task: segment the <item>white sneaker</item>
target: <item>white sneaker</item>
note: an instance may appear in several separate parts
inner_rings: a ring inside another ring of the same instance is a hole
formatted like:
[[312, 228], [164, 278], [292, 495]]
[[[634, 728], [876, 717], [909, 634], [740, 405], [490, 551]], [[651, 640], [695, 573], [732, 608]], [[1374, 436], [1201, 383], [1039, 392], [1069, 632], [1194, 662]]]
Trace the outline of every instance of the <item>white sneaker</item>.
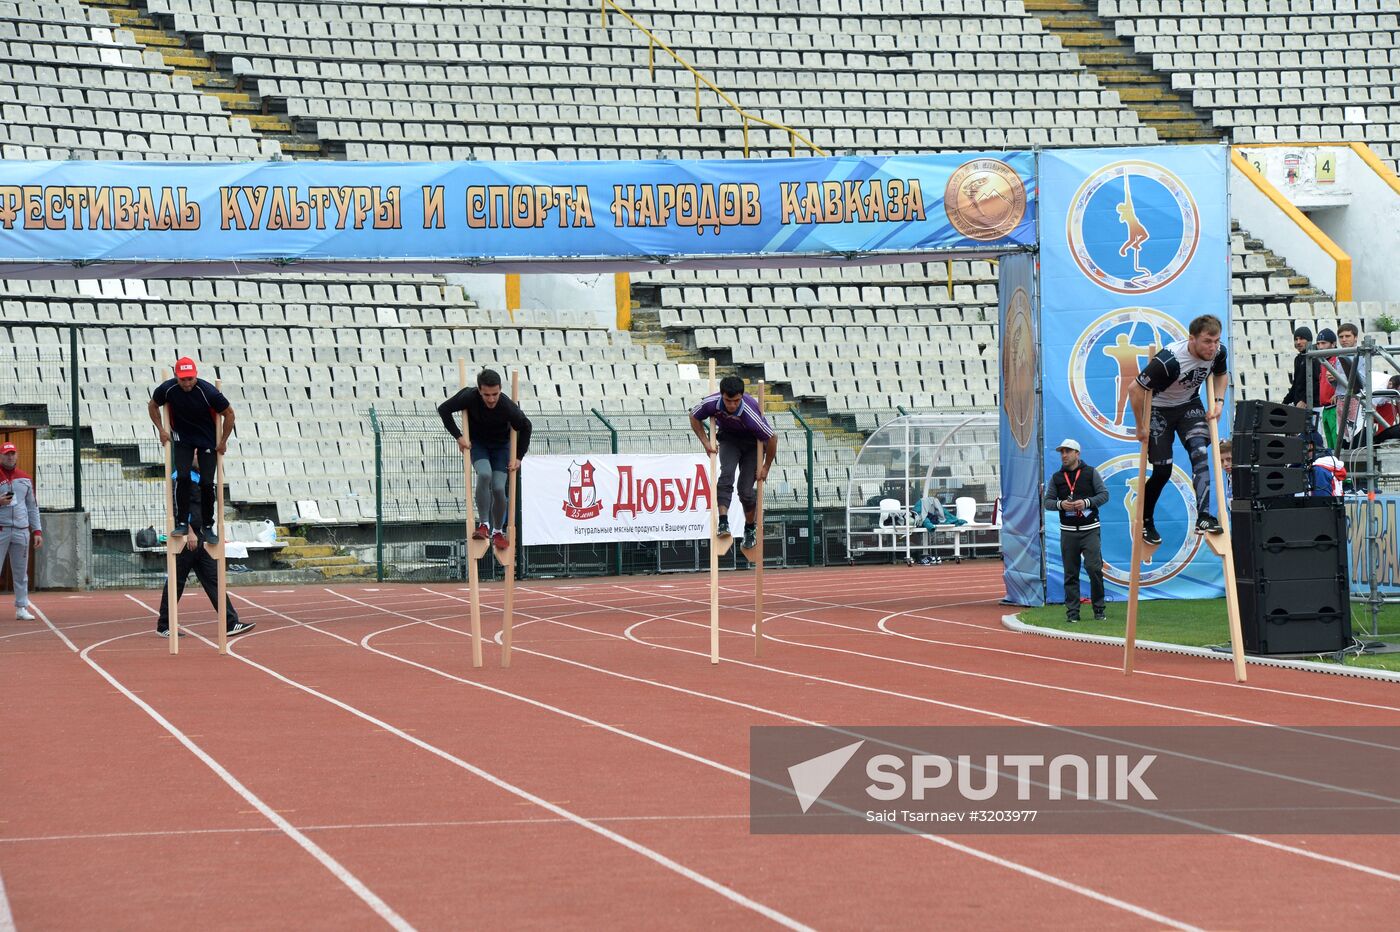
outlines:
[[35, 616], [28, 610], [28, 607], [17, 608], [15, 616], [17, 620], [21, 620], [30, 621], [35, 620]]

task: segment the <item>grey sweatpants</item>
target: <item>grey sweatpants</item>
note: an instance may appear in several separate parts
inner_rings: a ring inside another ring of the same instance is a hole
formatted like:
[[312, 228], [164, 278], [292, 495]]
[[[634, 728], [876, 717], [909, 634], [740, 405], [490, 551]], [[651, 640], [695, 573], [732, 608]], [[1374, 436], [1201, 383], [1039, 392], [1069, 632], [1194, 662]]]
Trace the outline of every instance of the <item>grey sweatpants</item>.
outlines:
[[1105, 596], [1100, 529], [1096, 528], [1086, 531], [1074, 531], [1062, 529], [1060, 537], [1064, 571], [1064, 596], [1067, 615], [1078, 618], [1080, 608], [1080, 573], [1081, 561], [1090, 581], [1092, 607], [1095, 613], [1102, 613], [1105, 609]]
[[29, 603], [28, 594], [28, 571], [30, 532], [28, 528], [7, 527], [0, 531], [0, 570], [9, 561], [14, 584], [15, 605], [17, 609], [27, 607]]
[[504, 529], [507, 510], [507, 483], [509, 474], [507, 470], [494, 469], [490, 457], [484, 457], [473, 461], [475, 476], [475, 500], [474, 504], [477, 523], [487, 521], [486, 515], [490, 515], [489, 524], [494, 529]]
[[738, 472], [738, 495], [746, 514], [756, 507], [757, 497], [755, 486], [758, 445], [756, 439], [736, 439], [721, 436], [718, 441], [720, 473], [717, 485], [717, 495], [720, 514], [727, 515], [735, 489], [735, 473]]

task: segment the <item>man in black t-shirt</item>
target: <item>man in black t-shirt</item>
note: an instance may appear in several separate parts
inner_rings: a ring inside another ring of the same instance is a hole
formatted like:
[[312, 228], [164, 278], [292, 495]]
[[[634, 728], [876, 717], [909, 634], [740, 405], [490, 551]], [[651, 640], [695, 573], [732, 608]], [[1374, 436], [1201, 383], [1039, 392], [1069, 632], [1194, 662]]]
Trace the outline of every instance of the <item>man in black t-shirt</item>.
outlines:
[[[1174, 440], [1179, 438], [1190, 459], [1197, 514], [1195, 529], [1198, 533], [1222, 534], [1223, 528], [1209, 509], [1209, 421], [1220, 417], [1229, 380], [1225, 346], [1221, 344], [1222, 321], [1208, 313], [1194, 319], [1189, 326], [1189, 338], [1166, 345], [1146, 365], [1130, 389], [1133, 411], [1139, 413], [1145, 394], [1152, 393], [1153, 406], [1149, 423], [1136, 423], [1136, 439], [1149, 442], [1148, 452], [1152, 470], [1146, 482], [1142, 536], [1148, 544], [1162, 543], [1154, 521], [1156, 503], [1169, 482], [1174, 466]], [[1200, 401], [1200, 387], [1211, 378], [1216, 401], [1208, 413]]]
[[[445, 427], [456, 439], [460, 450], [465, 453], [469, 451], [476, 480], [475, 497], [475, 512], [478, 524], [472, 537], [479, 540], [490, 538], [497, 549], [504, 550], [510, 545], [504, 533], [509, 504], [506, 491], [509, 472], [516, 471], [528, 448], [532, 425], [514, 401], [503, 395], [501, 375], [494, 370], [486, 369], [478, 375], [476, 388], [464, 388], [439, 406], [438, 411]], [[463, 410], [467, 413], [468, 435], [464, 436], [453, 415]], [[509, 445], [511, 428], [517, 431], [516, 457], [511, 460]]]
[[[226, 454], [228, 437], [233, 433], [235, 417], [229, 402], [213, 384], [198, 378], [195, 362], [190, 357], [181, 357], [175, 365], [175, 377], [156, 386], [148, 406], [148, 413], [159, 434], [162, 444], [171, 443], [172, 470], [175, 480], [175, 535], [184, 536], [189, 529], [188, 519], [192, 515], [203, 532], [203, 538], [211, 545], [218, 545], [218, 535], [213, 529], [215, 502], [216, 454]], [[201, 508], [196, 516], [191, 513], [191, 480], [197, 477], [200, 488]], [[171, 427], [168, 432], [162, 424], [160, 408], [169, 404]], [[223, 414], [222, 436], [215, 437], [215, 414]]]

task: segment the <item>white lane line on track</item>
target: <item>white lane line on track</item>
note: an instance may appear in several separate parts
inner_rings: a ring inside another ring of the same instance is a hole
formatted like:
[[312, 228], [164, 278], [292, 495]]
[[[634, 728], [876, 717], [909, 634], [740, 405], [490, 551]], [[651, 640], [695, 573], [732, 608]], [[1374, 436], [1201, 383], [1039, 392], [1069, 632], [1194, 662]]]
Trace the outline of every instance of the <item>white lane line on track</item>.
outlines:
[[2, 875], [0, 878], [0, 932], [15, 932], [16, 927], [11, 906], [5, 888]]
[[[1155, 702], [1149, 700], [974, 671], [820, 644], [808, 644], [783, 638], [769, 632], [764, 639], [801, 648], [841, 653], [903, 666], [909, 666], [974, 678], [1083, 696], [1099, 700], [1104, 700], [1218, 719], [1238, 724], [1271, 728], [1318, 738], [1400, 752], [1400, 747], [1271, 723], [1200, 709]], [[798, 616], [795, 611], [769, 616], [766, 620], [788, 617], [811, 624], [845, 629], [880, 640], [888, 640], [875, 631]], [[708, 628], [708, 624], [671, 617], [676, 623]], [[731, 634], [747, 636], [750, 632], [721, 629]], [[695, 603], [699, 600], [667, 596], [678, 601]], [[1040, 655], [1029, 655], [1037, 660]]]
[[[389, 658], [433, 673], [441, 677], [535, 706], [567, 718], [589, 724], [600, 729], [750, 781], [756, 781], [751, 775], [730, 766], [540, 701], [460, 677], [439, 669], [368, 646], [367, 642], [375, 636], [414, 625], [425, 624], [465, 637], [461, 630], [341, 595], [345, 600], [397, 617], [407, 619], [406, 623], [368, 634], [362, 641], [366, 648]], [[1188, 924], [1034, 868], [946, 838], [907, 830], [917, 837], [1102, 903], [1175, 928], [1195, 928]], [[614, 674], [622, 678], [678, 691], [809, 724], [804, 720], [715, 696], [652, 682], [621, 674]], [[577, 662], [576, 665], [612, 675], [610, 671]], [[519, 648], [523, 652], [553, 659], [551, 655]], [[574, 614], [592, 614], [597, 612], [597, 606], [589, 606], [589, 611]], [[443, 592], [443, 597], [463, 602], [457, 597]], [[538, 621], [550, 621], [544, 618], [533, 618]]]
[[[139, 618], [105, 619], [106, 620], [63, 626], [62, 631], [74, 631], [87, 628], [111, 624], [132, 623], [145, 620], [143, 616]], [[50, 633], [46, 628], [36, 627], [30, 630], [0, 635], [0, 640]]]
[[[947, 606], [939, 605], [931, 609], [915, 609], [885, 613], [876, 624], [878, 628], [891, 636], [956, 648], [1036, 658], [1049, 662], [1097, 668], [1112, 671], [1121, 669], [1118, 665], [1100, 664], [1043, 654], [954, 641], [947, 641], [923, 637], [893, 630], [889, 626], [889, 622], [901, 617], [972, 628], [992, 634], [992, 628], [986, 625], [959, 621], [921, 612], [939, 611], [965, 603], [953, 603]], [[1382, 705], [1341, 698], [1259, 686], [1251, 683], [1239, 684], [1229, 680], [1200, 678], [1146, 670], [1137, 670], [1138, 675], [1213, 686], [1219, 688], [1251, 691], [1391, 712], [1400, 712], [1400, 707]], [[826, 608], [835, 608], [861, 612], [878, 613], [883, 609], [871, 608], [872, 603], [847, 604], [828, 602], [803, 596], [778, 596], [777, 597], [806, 602]], [[782, 615], [820, 624], [835, 624], [810, 618], [797, 618], [794, 612], [786, 612]], [[852, 628], [870, 633], [868, 628]], [[742, 594], [743, 590], [734, 589], [736, 593]]]
[[[341, 831], [500, 827], [539, 825], [570, 825], [568, 818], [530, 818], [322, 824], [299, 826], [302, 832], [332, 832]], [[214, 835], [271, 834], [280, 830], [271, 826], [257, 827], [234, 827], [53, 835], [0, 838], [0, 844], [37, 844], [55, 842], [101, 841], [128, 838], [177, 837]], [[690, 814], [656, 815], [592, 816], [593, 821], [615, 823], [734, 821], [746, 821], [751, 817], [746, 813], [703, 815]]]
[[[1304, 699], [1382, 711], [1400, 713], [1400, 707], [1383, 705], [1342, 698], [1260, 686], [1253, 683], [1237, 683], [1232, 680], [1203, 678], [1137, 669], [1134, 675], [1200, 684], [1233, 690], [1279, 695], [1295, 699]], [[1113, 672], [1121, 672], [1121, 664], [1102, 664], [1043, 654], [1012, 651], [1008, 649], [939, 640], [893, 630], [890, 626], [898, 617], [942, 623], [947, 621], [934, 616], [901, 612], [886, 615], [877, 622], [877, 627], [889, 635], [909, 640], [973, 650], [994, 652], [1039, 658], [1048, 662], [1095, 668]]]
[[136, 695], [90, 656], [91, 652], [113, 641], [137, 635], [126, 634], [95, 643], [81, 650], [61, 631], [52, 624], [43, 612], [35, 609], [41, 620], [73, 651], [119, 693], [138, 707], [170, 734], [235, 792], [319, 863], [368, 906], [386, 923], [400, 932], [413, 932], [413, 927], [367, 886], [317, 844], [300, 832], [270, 806], [240, 782], [224, 767], [149, 704]]
[[[710, 878], [644, 845], [519, 787], [440, 748], [414, 736], [364, 711], [286, 676], [237, 652], [237, 646], [250, 640], [257, 632], [253, 632], [230, 645], [229, 656], [265, 673], [282, 682], [345, 711], [409, 743], [450, 763], [499, 788], [640, 855], [658, 865], [786, 928], [807, 931], [809, 927]], [[304, 627], [343, 640], [349, 640], [316, 627], [313, 623], [302, 623], [284, 613], [257, 604], [245, 598], [248, 604], [291, 621], [293, 625], [274, 630], [287, 630], [292, 627]], [[325, 589], [331, 594], [358, 604], [366, 604], [331, 589]], [[210, 644], [201, 634], [194, 635]], [[382, 653], [368, 648], [373, 653]]]
[[[756, 663], [725, 658], [724, 662], [808, 680], [899, 698], [957, 709], [1021, 724], [1055, 728], [1072, 732], [1073, 730], [1008, 715], [875, 687], [822, 677], [818, 675], [785, 670]], [[1164, 815], [1165, 819], [1182, 822], [1211, 833], [1342, 867], [1384, 879], [1400, 882], [1400, 875], [1362, 864], [1275, 842], [1269, 839], [1225, 832], [1210, 826]], [[642, 615], [643, 619], [633, 624], [624, 633], [629, 640], [650, 648], [676, 651], [697, 656], [708, 656], [708, 653], [644, 641], [638, 638], [632, 632], [637, 628], [652, 621], [676, 619], [623, 609], [631, 614]], [[561, 601], [576, 602], [580, 600], [560, 596]], [[707, 624], [679, 622], [707, 628]]]

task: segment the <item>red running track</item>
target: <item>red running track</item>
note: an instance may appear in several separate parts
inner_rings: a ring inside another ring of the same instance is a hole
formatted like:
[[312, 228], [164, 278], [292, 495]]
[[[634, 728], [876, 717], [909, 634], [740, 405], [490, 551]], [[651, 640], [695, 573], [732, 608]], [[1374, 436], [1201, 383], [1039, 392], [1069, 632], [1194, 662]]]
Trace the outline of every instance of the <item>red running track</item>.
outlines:
[[[213, 612], [186, 598], [190, 632], [176, 658], [153, 633], [153, 593], [50, 594], [40, 600], [43, 620], [0, 624], [0, 930], [60, 928], [295, 928], [595, 925], [630, 927], [735, 925], [843, 928], [882, 926], [1264, 929], [1287, 927], [1393, 928], [1400, 906], [1400, 840], [1387, 836], [751, 836], [748, 826], [748, 727], [781, 724], [933, 724], [1180, 725], [1262, 723], [1303, 729], [1334, 724], [1400, 725], [1400, 696], [1389, 684], [1254, 667], [1248, 685], [1232, 684], [1228, 663], [1144, 653], [1138, 676], [1122, 677], [1117, 649], [1012, 634], [1001, 626], [999, 566], [770, 572], [764, 657], [752, 658], [750, 577], [724, 575], [722, 665], [708, 664], [708, 579], [694, 576], [525, 584], [518, 589], [514, 667], [504, 671], [490, 642], [484, 669], [471, 669], [463, 587], [393, 585], [234, 591], [243, 616], [258, 623], [220, 658], [207, 643]], [[501, 590], [483, 588], [485, 630], [498, 628]]]

